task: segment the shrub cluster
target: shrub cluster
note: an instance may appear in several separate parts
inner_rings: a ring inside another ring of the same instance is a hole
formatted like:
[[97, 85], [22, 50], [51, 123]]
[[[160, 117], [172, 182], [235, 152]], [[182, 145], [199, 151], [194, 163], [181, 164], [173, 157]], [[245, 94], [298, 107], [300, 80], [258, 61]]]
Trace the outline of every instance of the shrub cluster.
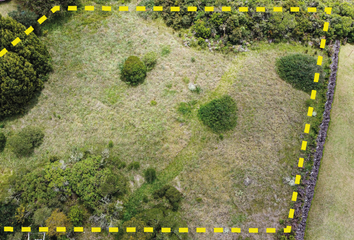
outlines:
[[[309, 93], [313, 90], [318, 90], [323, 82], [323, 70], [322, 66], [317, 65], [317, 60], [309, 55], [297, 54], [291, 54], [293, 55], [288, 55], [284, 57], [277, 59], [276, 64], [277, 72], [280, 77], [281, 78], [292, 85], [295, 88]], [[315, 73], [320, 73], [320, 78], [318, 83], [314, 82], [314, 77]]]
[[0, 151], [1, 153], [4, 149], [6, 144], [6, 139], [5, 135], [1, 132], [0, 133]]
[[203, 123], [210, 128], [215, 132], [221, 132], [233, 129], [237, 123], [237, 108], [236, 103], [230, 96], [226, 95], [218, 99], [215, 99], [210, 102], [206, 104], [201, 106], [198, 112], [198, 117]]
[[38, 127], [28, 126], [27, 126], [20, 131], [9, 139], [9, 144], [11, 147], [14, 153], [18, 156], [26, 156], [31, 154], [35, 148], [41, 145], [43, 141], [44, 135], [43, 131]]
[[38, 15], [36, 13], [26, 10], [22, 10], [18, 5], [17, 11], [13, 11], [7, 14], [18, 22], [22, 24], [27, 28], [32, 26], [34, 28], [34, 32], [36, 35], [40, 35], [42, 34], [42, 30], [40, 25], [37, 20], [39, 19]]
[[144, 176], [147, 183], [151, 183], [155, 181], [157, 178], [156, 174], [156, 170], [153, 168], [148, 168], [145, 172]]
[[145, 65], [138, 57], [134, 56], [131, 56], [125, 61], [121, 75], [123, 81], [124, 81], [134, 86], [135, 86], [143, 82], [146, 76], [147, 70], [146, 66]]
[[168, 185], [166, 185], [160, 189], [155, 191], [153, 194], [154, 198], [156, 199], [165, 197], [170, 203], [174, 211], [177, 211], [179, 207], [179, 205], [181, 201], [183, 196], [182, 195], [175, 187]]
[[[9, 51], [4, 56], [0, 58], [0, 118], [15, 114], [24, 112], [24, 108], [33, 97], [35, 93], [43, 88], [43, 82], [47, 80], [49, 72], [52, 71], [51, 61], [49, 53], [46, 48], [35, 34], [26, 35], [25, 32], [26, 28], [21, 24], [10, 18], [3, 18], [0, 14], [0, 49], [6, 48]], [[21, 39], [21, 43], [15, 46], [10, 43], [18, 37]]]

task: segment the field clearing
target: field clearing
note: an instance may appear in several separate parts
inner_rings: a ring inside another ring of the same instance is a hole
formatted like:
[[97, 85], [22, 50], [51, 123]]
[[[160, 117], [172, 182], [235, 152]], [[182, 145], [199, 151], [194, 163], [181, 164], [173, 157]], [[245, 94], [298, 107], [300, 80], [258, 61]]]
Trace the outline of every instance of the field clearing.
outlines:
[[[49, 156], [55, 155], [65, 160], [79, 147], [100, 153], [112, 139], [114, 145], [110, 154], [117, 155], [128, 164], [133, 161], [139, 161], [142, 169], [128, 172], [134, 191], [133, 196], [150, 195], [153, 190], [166, 183], [173, 183], [185, 196], [181, 211], [191, 227], [206, 227], [209, 231], [204, 235], [195, 235], [194, 239], [233, 239], [234, 235], [210, 233], [213, 227], [257, 227], [261, 229], [275, 227], [279, 229], [279, 219], [287, 219], [292, 190], [282, 179], [291, 176], [292, 167], [297, 164], [300, 143], [306, 117], [305, 101], [309, 99], [309, 94], [294, 89], [278, 77], [275, 71], [275, 61], [277, 57], [290, 53], [309, 51], [312, 55], [316, 50], [298, 45], [282, 44], [277, 45], [261, 44], [254, 50], [234, 56], [195, 50], [183, 47], [179, 38], [159, 21], [145, 22], [134, 12], [125, 13], [96, 11], [75, 14], [67, 23], [50, 31], [48, 35], [42, 38], [47, 45], [53, 58], [54, 71], [41, 94], [30, 107], [27, 115], [14, 117], [2, 122], [6, 125], [4, 132], [8, 135], [28, 125], [45, 127], [45, 141], [30, 158], [18, 159], [7, 148], [0, 156], [0, 163], [5, 169], [32, 168], [47, 162]], [[224, 134], [222, 140], [203, 126], [196, 117], [198, 106], [224, 94], [228, 94], [236, 100], [239, 112], [238, 123], [234, 130]], [[119, 79], [119, 64], [130, 55], [142, 56], [152, 50], [159, 54], [158, 64], [141, 86], [129, 87]], [[140, 187], [144, 170], [151, 166], [158, 170], [159, 182], [149, 185], [145, 184]], [[190, 117], [184, 117], [175, 110], [179, 102], [198, 101]], [[188, 90], [186, 79], [201, 86], [202, 91], [199, 95]], [[250, 234], [253, 239], [274, 239], [274, 234]], [[252, 181], [248, 187], [243, 184], [247, 177]], [[162, 54], [162, 49], [170, 49], [170, 54]], [[152, 100], [157, 102], [156, 106], [151, 105]], [[192, 56], [197, 61], [191, 62]]]
[[350, 54], [354, 49], [354, 45], [346, 45], [341, 47], [339, 58], [339, 65], [334, 102], [331, 112], [331, 121], [326, 141], [324, 155], [321, 162], [321, 166], [315, 191], [315, 196], [312, 203], [307, 223], [306, 240], [349, 239], [354, 239], [354, 211], [352, 207], [354, 196], [353, 186], [354, 170], [354, 155], [353, 146], [354, 142], [353, 137], [354, 131], [353, 127], [354, 109], [354, 82], [352, 78], [354, 71], [354, 53]]
[[11, 0], [13, 1], [4, 2], [0, 2], [0, 14], [3, 16], [7, 16], [8, 13], [12, 11], [17, 10], [17, 4], [16, 0]]

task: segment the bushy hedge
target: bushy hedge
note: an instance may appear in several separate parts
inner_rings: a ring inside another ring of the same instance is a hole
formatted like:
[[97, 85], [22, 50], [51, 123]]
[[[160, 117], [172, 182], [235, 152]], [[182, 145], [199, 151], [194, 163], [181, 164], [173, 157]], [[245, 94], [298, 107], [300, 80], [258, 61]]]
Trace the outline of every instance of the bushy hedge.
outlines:
[[[277, 59], [276, 64], [277, 72], [280, 77], [281, 78], [292, 85], [295, 88], [309, 93], [313, 90], [318, 90], [323, 82], [323, 70], [322, 66], [317, 65], [317, 59], [314, 58], [308, 55], [300, 54], [291, 54], [293, 55], [288, 55], [284, 57]], [[320, 78], [318, 83], [314, 82], [315, 73], [320, 73]]]
[[42, 33], [41, 26], [38, 22], [39, 17], [36, 13], [26, 10], [22, 10], [18, 5], [17, 11], [13, 11], [7, 14], [18, 22], [22, 24], [27, 28], [32, 26], [34, 29], [34, 33], [37, 35], [41, 35]]
[[[0, 118], [15, 114], [24, 112], [25, 107], [32, 98], [34, 97], [35, 93], [43, 88], [43, 82], [47, 80], [49, 72], [52, 72], [51, 59], [49, 53], [44, 45], [35, 34], [26, 35], [24, 31], [27, 29], [24, 26], [13, 19], [8, 17], [4, 19], [0, 14], [0, 49], [6, 48], [8, 52], [4, 56], [0, 58]], [[21, 39], [20, 43], [14, 46], [10, 43], [17, 37]]]
[[125, 61], [121, 75], [123, 81], [124, 81], [134, 86], [135, 86], [143, 82], [146, 76], [147, 69], [143, 62], [137, 57], [135, 56], [131, 56]]
[[[42, 15], [46, 15], [47, 17], [51, 17], [53, 14], [51, 10], [54, 6], [60, 6], [61, 10], [62, 11], [66, 11], [69, 5], [70, 6], [80, 6], [82, 1], [78, 0], [37, 0], [33, 1], [23, 0], [18, 0], [19, 3], [23, 6], [28, 9], [30, 9], [41, 17]], [[57, 13], [54, 14], [58, 14], [58, 11]]]
[[225, 95], [220, 98], [215, 99], [210, 102], [206, 104], [201, 106], [198, 112], [198, 117], [204, 124], [210, 128], [215, 132], [221, 132], [233, 129], [237, 123], [237, 108], [236, 103], [229, 95]]
[[31, 154], [35, 148], [41, 145], [43, 141], [44, 135], [43, 131], [38, 127], [28, 126], [21, 130], [16, 134], [9, 139], [9, 145], [10, 145], [13, 152], [18, 156], [26, 156]]
[[0, 151], [1, 153], [4, 149], [6, 144], [6, 138], [4, 134], [0, 132]]
[[[167, 25], [175, 29], [188, 28], [192, 27], [192, 31], [196, 38], [212, 38], [215, 40], [222, 39], [221, 44], [219, 49], [225, 48], [229, 49], [230, 45], [238, 45], [253, 41], [262, 40], [287, 41], [291, 40], [298, 41], [314, 41], [320, 44], [320, 38], [324, 36], [329, 40], [339, 39], [343, 39], [347, 38], [348, 42], [354, 42], [354, 2], [341, 3], [338, 1], [312, 1], [284, 0], [280, 3], [273, 3], [267, 0], [229, 1], [211, 0], [205, 1], [201, 1], [197, 4], [193, 4], [188, 0], [182, 0], [178, 1], [170, 0], [142, 0], [141, 5], [147, 6], [149, 12], [143, 13], [144, 17], [156, 18], [161, 15]], [[180, 12], [172, 12], [168, 11], [156, 12], [149, 11], [153, 5], [158, 6], [163, 6], [164, 10], [174, 6], [180, 6]], [[204, 12], [205, 6], [213, 6], [218, 9], [224, 6], [231, 6], [232, 12]], [[256, 7], [265, 6], [267, 8], [265, 13], [256, 12]], [[307, 7], [317, 7], [317, 12], [315, 15], [307, 11]], [[327, 32], [323, 31], [323, 26], [325, 22], [329, 22], [331, 26]], [[283, 13], [274, 12], [271, 7], [283, 7]], [[187, 9], [190, 5], [198, 7], [196, 12], [188, 12]], [[238, 12], [239, 7], [249, 7], [249, 12]], [[324, 12], [325, 7], [332, 7], [332, 14], [329, 15]], [[296, 13], [290, 11], [292, 7], [300, 7], [300, 11]]]

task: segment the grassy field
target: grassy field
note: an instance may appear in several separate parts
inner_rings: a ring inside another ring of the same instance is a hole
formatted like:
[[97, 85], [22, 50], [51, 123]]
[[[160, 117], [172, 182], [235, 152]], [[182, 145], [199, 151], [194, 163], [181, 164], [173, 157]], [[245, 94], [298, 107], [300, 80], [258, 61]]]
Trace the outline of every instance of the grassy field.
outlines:
[[0, 5], [0, 14], [3, 16], [7, 16], [8, 13], [12, 11], [17, 10], [17, 4], [16, 0], [12, 0], [12, 1], [5, 2], [1, 2]]
[[315, 191], [315, 196], [311, 208], [307, 225], [306, 240], [349, 239], [354, 239], [354, 211], [352, 206], [354, 197], [353, 185], [354, 169], [354, 155], [353, 146], [354, 142], [353, 137], [354, 131], [353, 127], [354, 109], [354, 82], [352, 77], [354, 73], [354, 55], [352, 52], [354, 49], [353, 45], [341, 46], [339, 61], [339, 66], [334, 103], [331, 112], [331, 121], [326, 141], [324, 155], [322, 160], [320, 172]]
[[[30, 106], [28, 114], [11, 118], [1, 122], [5, 124], [4, 132], [9, 135], [29, 124], [45, 128], [45, 141], [30, 158], [18, 159], [7, 148], [0, 156], [0, 163], [4, 172], [24, 166], [28, 168], [39, 167], [53, 154], [66, 161], [77, 147], [101, 152], [111, 139], [115, 144], [110, 153], [118, 155], [125, 162], [140, 161], [141, 170], [128, 172], [133, 191], [132, 198], [145, 194], [150, 195], [152, 191], [165, 183], [171, 183], [185, 195], [181, 211], [187, 220], [190, 227], [208, 227], [206, 235], [195, 235], [193, 239], [234, 239], [235, 235], [210, 233], [214, 227], [242, 227], [244, 236], [248, 235], [245, 230], [250, 227], [258, 227], [262, 233], [250, 235], [251, 239], [274, 239], [274, 234], [265, 234], [265, 228], [280, 227], [279, 220], [287, 218], [291, 196], [292, 188], [283, 182], [283, 178], [291, 176], [292, 167], [296, 165], [306, 116], [305, 102], [310, 96], [294, 89], [278, 77], [275, 71], [275, 59], [284, 54], [309, 51], [312, 55], [315, 49], [289, 44], [270, 45], [261, 44], [249, 52], [227, 56], [182, 47], [180, 38], [159, 21], [145, 22], [134, 12], [124, 13], [94, 11], [74, 14], [72, 18], [61, 26], [50, 27], [48, 35], [42, 38], [47, 45], [53, 58], [54, 71], [41, 94]], [[239, 112], [238, 124], [234, 130], [224, 134], [223, 140], [200, 124], [196, 116], [199, 105], [228, 93], [236, 100]], [[119, 79], [119, 66], [125, 58], [135, 54], [140, 57], [153, 50], [159, 54], [158, 64], [141, 86], [129, 87]], [[158, 172], [159, 181], [151, 185], [143, 184], [143, 171], [150, 166], [155, 167]], [[179, 102], [197, 101], [190, 117], [184, 117], [175, 110]], [[188, 91], [188, 80], [201, 86], [203, 92], [199, 94]], [[246, 177], [252, 181], [248, 187], [244, 183]], [[158, 105], [150, 105], [153, 99]]]

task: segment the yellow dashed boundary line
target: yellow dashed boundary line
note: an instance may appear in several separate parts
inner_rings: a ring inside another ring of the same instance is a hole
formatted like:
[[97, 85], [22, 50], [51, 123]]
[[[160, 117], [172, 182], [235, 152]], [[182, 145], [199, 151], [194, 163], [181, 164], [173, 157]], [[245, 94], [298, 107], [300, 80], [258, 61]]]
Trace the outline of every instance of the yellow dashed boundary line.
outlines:
[[[212, 6], [203, 8], [205, 12], [214, 12], [215, 8]], [[213, 233], [224, 233], [224, 228], [214, 228]], [[248, 233], [259, 233], [259, 228], [249, 228]], [[296, 203], [298, 194], [297, 192], [293, 192], [291, 200]], [[283, 12], [283, 7], [274, 7], [271, 9], [275, 12]], [[22, 40], [18, 37], [11, 42], [14, 47]], [[129, 11], [129, 6], [119, 6], [119, 11]], [[163, 11], [163, 6], [154, 6], [152, 11]], [[238, 12], [249, 12], [249, 7], [240, 7]], [[47, 18], [44, 14], [37, 22], [41, 24], [47, 20]], [[31, 227], [22, 227], [20, 232], [31, 232]], [[66, 227], [56, 227], [56, 232], [66, 232]], [[92, 227], [90, 232], [101, 232], [101, 227]], [[189, 233], [189, 228], [179, 228], [179, 233]], [[196, 233], [206, 233], [206, 228], [196, 228]], [[231, 228], [231, 233], [241, 233], [241, 228]], [[266, 228], [266, 233], [276, 233], [276, 228]], [[220, 11], [231, 12], [231, 7], [223, 6]], [[4, 227], [4, 232], [13, 232], [15, 228], [11, 227]], [[180, 11], [180, 7], [170, 7], [170, 12], [176, 12]], [[32, 26], [24, 31], [28, 36], [34, 30]], [[325, 49], [326, 39], [321, 39], [320, 48]], [[304, 158], [299, 158], [298, 167], [303, 168]], [[126, 232], [136, 232], [136, 227], [130, 227], [126, 228]], [[102, 6], [102, 11], [112, 11], [111, 6]], [[146, 11], [145, 6], [137, 6], [135, 11]], [[266, 12], [266, 7], [257, 7], [256, 12]], [[300, 12], [300, 7], [291, 7], [290, 12]], [[94, 6], [85, 6], [85, 11], [93, 11], [95, 10]], [[329, 26], [329, 22], [324, 22], [323, 31], [328, 31]], [[118, 227], [110, 227], [108, 232], [117, 232], [119, 231]], [[0, 51], [0, 57], [2, 57], [9, 51], [5, 48]], [[301, 176], [296, 174], [295, 184], [300, 184]], [[303, 141], [300, 149], [306, 151], [307, 142]], [[60, 6], [55, 6], [50, 10], [54, 13], [60, 10]], [[68, 11], [77, 11], [77, 6], [68, 6]], [[322, 65], [323, 56], [318, 56], [317, 65]], [[316, 90], [312, 90], [310, 99], [316, 99]], [[293, 218], [295, 209], [289, 209], [289, 218]], [[38, 232], [48, 232], [48, 227], [40, 227]], [[74, 232], [83, 232], [83, 227], [74, 227]], [[161, 232], [166, 233], [171, 232], [171, 228], [161, 228]], [[309, 133], [310, 129], [310, 124], [306, 124], [305, 127], [304, 133]], [[145, 227], [143, 232], [153, 232], [154, 229], [150, 227]], [[186, 11], [197, 11], [197, 7], [189, 6]], [[313, 112], [313, 107], [309, 107], [307, 116], [312, 116]], [[291, 233], [291, 226], [287, 226], [284, 230], [284, 233]], [[318, 82], [320, 74], [315, 72], [314, 82]], [[312, 8], [308, 7], [307, 12], [317, 12], [317, 8]], [[325, 12], [330, 15], [332, 8], [325, 7]]]

